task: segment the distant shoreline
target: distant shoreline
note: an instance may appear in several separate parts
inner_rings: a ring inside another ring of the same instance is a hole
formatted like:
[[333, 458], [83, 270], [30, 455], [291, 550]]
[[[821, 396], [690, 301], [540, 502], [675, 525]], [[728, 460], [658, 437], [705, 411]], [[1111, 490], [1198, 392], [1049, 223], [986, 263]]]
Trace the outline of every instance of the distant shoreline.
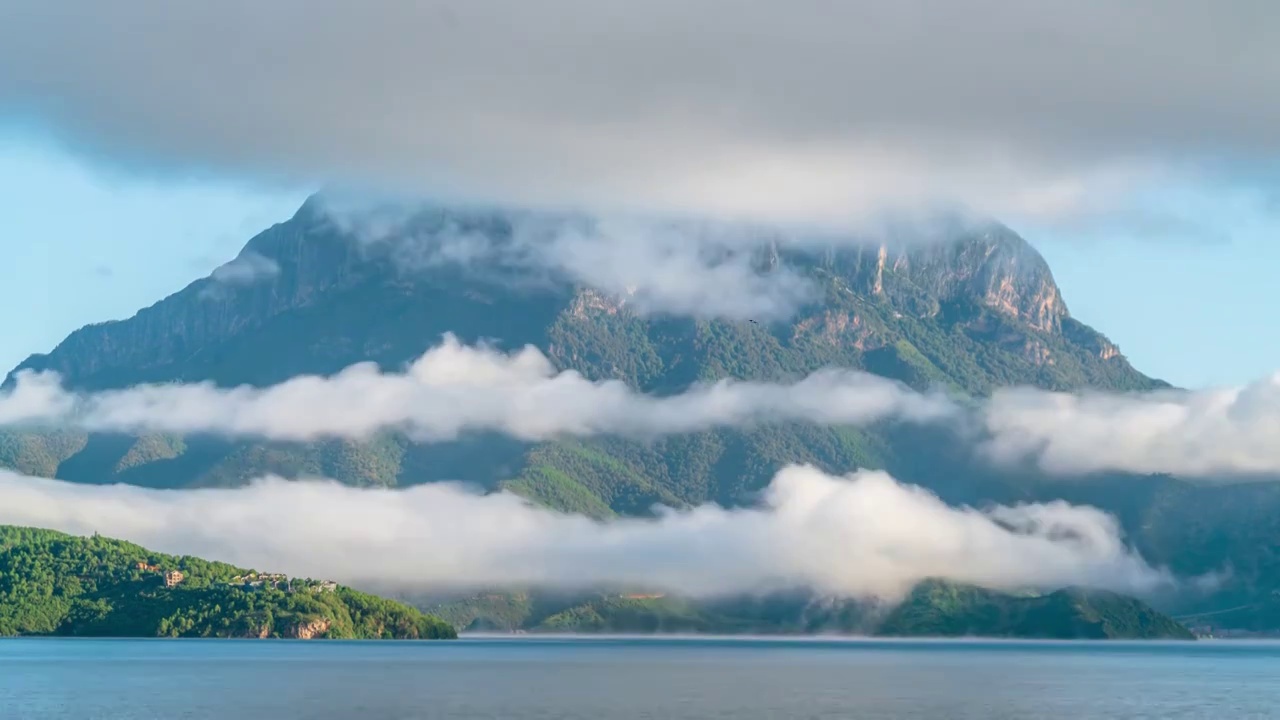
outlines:
[[113, 642], [184, 643], [200, 642], [250, 644], [391, 645], [426, 645], [437, 647], [473, 643], [495, 642], [532, 644], [566, 642], [599, 643], [690, 643], [862, 646], [871, 647], [896, 646], [936, 647], [943, 646], [1097, 646], [1120, 647], [1243, 645], [1280, 646], [1280, 637], [1169, 639], [1109, 639], [1087, 638], [1067, 639], [988, 637], [885, 637], [846, 635], [773, 634], [769, 635], [652, 633], [646, 634], [545, 633], [461, 633], [451, 642], [422, 639], [326, 639], [215, 637], [193, 637], [18, 635], [0, 636], [0, 643], [7, 641]]
[[555, 633], [545, 632], [503, 633], [473, 633], [463, 632], [458, 635], [459, 640], [587, 640], [612, 641], [669, 640], [744, 642], [882, 644], [1104, 644], [1110, 645], [1191, 644], [1220, 640], [1234, 642], [1264, 642], [1280, 643], [1280, 636], [1269, 638], [1217, 638], [1171, 639], [1162, 638], [1142, 639], [1074, 638], [1070, 639], [985, 636], [948, 637], [944, 636], [901, 636], [897, 637], [864, 635], [816, 634], [707, 634], [685, 633]]

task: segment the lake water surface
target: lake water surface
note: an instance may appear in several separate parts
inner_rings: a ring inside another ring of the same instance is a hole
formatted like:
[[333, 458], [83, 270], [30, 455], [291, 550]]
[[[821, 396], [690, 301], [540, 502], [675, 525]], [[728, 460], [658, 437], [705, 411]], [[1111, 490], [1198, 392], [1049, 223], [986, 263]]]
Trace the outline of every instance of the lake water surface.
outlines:
[[908, 642], [808, 640], [486, 638], [444, 642], [343, 642], [26, 639], [0, 640], [0, 718], [28, 720], [392, 720], [505, 718], [606, 720], [718, 718], [744, 720], [787, 718], [929, 719], [1098, 718], [1280, 718], [1280, 644], [1236, 642], [1162, 643]]

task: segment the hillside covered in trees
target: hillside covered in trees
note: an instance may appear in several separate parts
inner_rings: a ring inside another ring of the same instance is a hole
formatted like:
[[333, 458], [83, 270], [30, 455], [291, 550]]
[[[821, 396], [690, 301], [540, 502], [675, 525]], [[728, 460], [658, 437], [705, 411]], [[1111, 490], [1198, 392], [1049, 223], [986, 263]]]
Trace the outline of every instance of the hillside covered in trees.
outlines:
[[198, 637], [374, 639], [445, 639], [457, 636], [449, 624], [405, 605], [328, 582], [261, 574], [222, 563], [193, 557], [164, 555], [127, 542], [97, 536], [81, 537], [45, 530], [0, 525], [0, 634], [117, 637]]
[[995, 592], [977, 587], [930, 581], [918, 585], [904, 602], [896, 606], [878, 627], [878, 634], [889, 636], [962, 637], [966, 636], [1059, 639], [1193, 639], [1192, 633], [1177, 621], [1151, 608], [1139, 600], [1112, 592], [1079, 588], [1065, 588], [1043, 595], [1019, 596]]
[[1134, 598], [1109, 592], [1070, 588], [1039, 595], [1014, 595], [961, 584], [929, 580], [920, 584], [900, 603], [819, 598], [807, 593], [780, 593], [767, 596], [696, 600], [658, 594], [594, 593], [578, 595], [527, 593], [494, 593], [454, 599], [431, 606], [431, 610], [463, 632], [598, 633], [819, 634], [859, 635], [891, 637], [967, 637], [1066, 639], [1193, 639], [1187, 627]]

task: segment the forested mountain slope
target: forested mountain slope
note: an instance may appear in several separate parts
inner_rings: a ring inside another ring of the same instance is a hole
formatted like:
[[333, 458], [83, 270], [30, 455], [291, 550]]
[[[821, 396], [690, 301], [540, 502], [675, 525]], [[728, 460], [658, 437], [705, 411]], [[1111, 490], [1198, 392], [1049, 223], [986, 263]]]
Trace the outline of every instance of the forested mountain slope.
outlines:
[[130, 543], [98, 536], [80, 537], [42, 529], [0, 526], [0, 635], [60, 635], [114, 637], [238, 637], [442, 639], [456, 637], [452, 627], [408, 606], [323, 581], [268, 575], [194, 557], [159, 554]]

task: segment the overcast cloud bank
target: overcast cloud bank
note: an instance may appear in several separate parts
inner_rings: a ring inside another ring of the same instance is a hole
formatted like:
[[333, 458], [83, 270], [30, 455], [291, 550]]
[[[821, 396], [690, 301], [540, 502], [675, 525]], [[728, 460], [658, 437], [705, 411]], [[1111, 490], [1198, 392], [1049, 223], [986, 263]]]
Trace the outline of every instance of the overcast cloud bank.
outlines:
[[842, 222], [873, 210], [942, 202], [1005, 218], [1058, 219], [1113, 212], [1130, 190], [1165, 186], [1173, 179], [1273, 166], [1280, 151], [1280, 97], [1272, 90], [1280, 70], [1280, 15], [1268, 0], [1136, 0], [1120, 3], [1103, 0], [935, 0], [763, 3], [747, 5], [729, 0], [549, 0], [533, 4], [508, 0], [379, 0], [356, 4], [331, 0], [227, 0], [211, 5], [138, 0], [99, 4], [54, 0], [11, 0], [0, 11], [0, 67], [20, 69], [0, 75], [0, 114], [43, 122], [79, 149], [135, 167], [205, 170], [305, 182], [348, 180], [431, 195], [604, 209], [622, 207], [739, 217]]

